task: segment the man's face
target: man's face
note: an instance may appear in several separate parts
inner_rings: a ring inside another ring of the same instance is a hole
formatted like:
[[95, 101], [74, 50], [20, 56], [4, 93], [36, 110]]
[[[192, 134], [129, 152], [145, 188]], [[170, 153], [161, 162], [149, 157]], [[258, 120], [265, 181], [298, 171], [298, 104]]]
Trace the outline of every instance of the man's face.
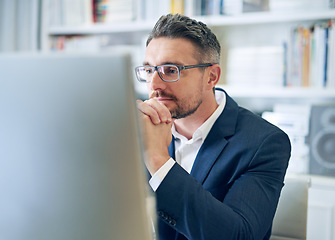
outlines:
[[[170, 110], [172, 117], [177, 119], [186, 117], [194, 113], [202, 103], [203, 86], [203, 82], [204, 71], [198, 67], [193, 69], [185, 69], [180, 72], [180, 79], [176, 82], [165, 82], [161, 79], [156, 71], [153, 75], [151, 82], [147, 84], [149, 97], [153, 98], [162, 103]], [[144, 65], [155, 66], [166, 64], [173, 64], [181, 66], [199, 64], [199, 61], [195, 57], [195, 52], [196, 50], [193, 44], [188, 40], [180, 38], [176, 39], [171, 39], [164, 37], [152, 39], [147, 47], [144, 61]]]

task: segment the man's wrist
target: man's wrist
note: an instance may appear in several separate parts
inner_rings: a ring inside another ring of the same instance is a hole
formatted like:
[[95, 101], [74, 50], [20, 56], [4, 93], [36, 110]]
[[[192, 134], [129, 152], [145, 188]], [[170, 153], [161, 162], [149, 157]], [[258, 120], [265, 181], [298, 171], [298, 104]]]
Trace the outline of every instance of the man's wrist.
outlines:
[[151, 176], [157, 172], [170, 158], [170, 157], [168, 154], [164, 155], [148, 154], [147, 157], [147, 166], [149, 173], [150, 171]]
[[171, 158], [162, 166], [154, 173], [149, 181], [149, 184], [153, 190], [154, 191], [156, 191], [170, 170], [174, 165], [175, 164], [175, 160]]

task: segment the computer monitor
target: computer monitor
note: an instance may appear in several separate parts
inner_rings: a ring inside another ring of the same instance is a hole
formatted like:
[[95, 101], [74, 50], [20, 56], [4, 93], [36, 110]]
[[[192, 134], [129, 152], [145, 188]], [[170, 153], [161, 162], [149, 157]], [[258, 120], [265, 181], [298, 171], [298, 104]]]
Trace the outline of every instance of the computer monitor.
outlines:
[[21, 240], [114, 240], [151, 239], [153, 234], [146, 206], [147, 187], [145, 167], [143, 163], [137, 123], [133, 84], [130, 63], [130, 57], [126, 54], [100, 54], [62, 55], [36, 54], [0, 55], [0, 62], [0, 229], [0, 239]]

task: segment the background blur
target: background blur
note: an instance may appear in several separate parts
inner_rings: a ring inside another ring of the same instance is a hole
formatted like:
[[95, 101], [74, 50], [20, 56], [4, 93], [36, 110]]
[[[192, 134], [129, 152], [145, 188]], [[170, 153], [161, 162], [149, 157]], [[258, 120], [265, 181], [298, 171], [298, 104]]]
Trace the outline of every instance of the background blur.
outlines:
[[[19, 53], [51, 53], [64, 54], [80, 52], [98, 52], [128, 51], [132, 57], [132, 66], [141, 65], [145, 50], [145, 42], [149, 32], [162, 14], [173, 13], [184, 14], [206, 23], [216, 34], [222, 46], [221, 60], [220, 64], [223, 70], [219, 85], [242, 106], [247, 108], [283, 129], [289, 136], [293, 147], [288, 173], [313, 176], [308, 202], [308, 239], [335, 240], [335, 28], [335, 0], [154, 0], [0, 0], [0, 54]], [[138, 97], [143, 99], [147, 98], [145, 85], [136, 82], [133, 75], [135, 87]]]

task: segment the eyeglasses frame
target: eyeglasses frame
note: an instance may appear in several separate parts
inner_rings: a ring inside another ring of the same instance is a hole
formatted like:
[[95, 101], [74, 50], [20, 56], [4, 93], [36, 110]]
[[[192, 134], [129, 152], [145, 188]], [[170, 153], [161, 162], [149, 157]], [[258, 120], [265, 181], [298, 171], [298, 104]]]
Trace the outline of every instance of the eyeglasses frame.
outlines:
[[[175, 64], [166, 64], [155, 66], [139, 66], [135, 68], [136, 77], [139, 82], [145, 83], [149, 83], [152, 81], [143, 81], [139, 78], [137, 73], [137, 69], [144, 67], [148, 67], [152, 69], [154, 74], [154, 71], [158, 71], [157, 72], [162, 81], [171, 83], [172, 82], [177, 82], [180, 78], [180, 73], [182, 70], [195, 68], [204, 67], [209, 67], [214, 65], [211, 63], [202, 63], [204, 64], [190, 65], [179, 66]], [[178, 68], [178, 77], [177, 79], [172, 81], [168, 81], [164, 80], [161, 74], [157, 69], [163, 66], [173, 66]]]

